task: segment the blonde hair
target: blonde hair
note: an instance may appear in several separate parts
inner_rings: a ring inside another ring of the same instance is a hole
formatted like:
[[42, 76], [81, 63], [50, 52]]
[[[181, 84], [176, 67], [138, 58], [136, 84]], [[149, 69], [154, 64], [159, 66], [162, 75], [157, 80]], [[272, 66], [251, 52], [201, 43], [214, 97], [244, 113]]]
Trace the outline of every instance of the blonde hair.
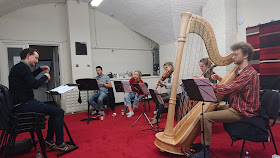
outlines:
[[134, 71], [137, 72], [139, 75], [141, 80], [142, 75], [142, 72], [139, 70]]
[[168, 66], [170, 66], [172, 70], [174, 70], [173, 63], [174, 62], [165, 62], [163, 66], [163, 67]]

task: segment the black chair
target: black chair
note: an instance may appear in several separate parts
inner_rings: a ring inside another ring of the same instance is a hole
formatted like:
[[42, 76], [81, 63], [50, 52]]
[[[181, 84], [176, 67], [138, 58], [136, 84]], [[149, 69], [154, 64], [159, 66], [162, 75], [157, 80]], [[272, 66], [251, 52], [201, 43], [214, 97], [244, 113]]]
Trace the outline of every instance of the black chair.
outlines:
[[108, 109], [106, 110], [107, 112], [107, 116], [108, 114], [109, 108], [107, 107], [110, 107], [113, 111], [114, 113], [115, 105], [115, 98], [113, 90], [113, 88], [108, 88], [108, 96], [105, 98], [104, 98], [103, 102], [104, 108]]
[[42, 153], [45, 158], [47, 157], [46, 154], [45, 150], [46, 148], [44, 140], [41, 129], [45, 129], [45, 121], [46, 119], [44, 114], [36, 113], [32, 112], [26, 113], [13, 113], [12, 110], [12, 100], [10, 96], [8, 88], [2, 85], [0, 85], [0, 110], [1, 108], [0, 115], [0, 121], [3, 128], [3, 130], [0, 137], [0, 142], [2, 154], [2, 157], [13, 157], [14, 150], [15, 146], [15, 142], [16, 138], [19, 133], [29, 132], [31, 136], [35, 149], [36, 151], [36, 143], [34, 139], [34, 132], [36, 133], [38, 138]]
[[[148, 102], [149, 108], [150, 111], [150, 106], [149, 97], [148, 99], [149, 95], [143, 95], [143, 97], [138, 101], [143, 103], [144, 110], [146, 113], [146, 102]], [[148, 89], [148, 83], [144, 82], [144, 83], [147, 87]], [[133, 99], [132, 97], [131, 102], [134, 102], [134, 98]]]
[[[276, 146], [271, 129], [275, 124], [279, 113], [280, 103], [280, 96], [278, 92], [276, 92], [269, 90], [265, 90], [265, 91], [261, 99], [261, 103], [260, 107], [258, 111], [258, 116], [255, 116], [250, 118], [244, 119], [240, 121], [228, 124], [224, 123], [224, 128], [228, 133], [230, 136], [232, 140], [232, 142], [231, 146], [233, 145], [233, 141], [239, 140], [243, 139], [243, 143], [240, 155], [240, 158], [242, 157], [243, 149], [244, 149], [245, 141], [258, 142], [262, 142], [263, 144], [264, 149], [265, 147], [264, 142], [270, 142], [270, 137], [271, 136], [276, 154], [278, 155], [277, 147]], [[269, 121], [270, 119], [274, 121], [272, 123], [271, 125]]]

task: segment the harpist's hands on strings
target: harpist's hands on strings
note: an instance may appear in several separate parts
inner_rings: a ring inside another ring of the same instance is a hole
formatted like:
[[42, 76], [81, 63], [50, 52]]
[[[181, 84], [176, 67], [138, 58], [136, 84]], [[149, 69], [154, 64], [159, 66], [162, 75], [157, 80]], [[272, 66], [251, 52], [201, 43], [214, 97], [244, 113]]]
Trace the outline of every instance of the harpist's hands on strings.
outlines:
[[211, 77], [214, 81], [215, 80], [221, 81], [222, 80], [222, 76], [221, 78], [220, 76], [216, 74], [212, 74]]

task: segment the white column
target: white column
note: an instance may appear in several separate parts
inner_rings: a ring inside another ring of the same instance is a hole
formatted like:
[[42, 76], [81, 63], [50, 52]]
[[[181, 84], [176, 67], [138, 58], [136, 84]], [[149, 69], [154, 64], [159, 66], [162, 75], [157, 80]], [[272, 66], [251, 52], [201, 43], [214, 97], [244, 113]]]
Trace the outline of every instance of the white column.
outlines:
[[[71, 57], [71, 61], [72, 75], [73, 83], [75, 83], [75, 80], [81, 78], [91, 78], [93, 77], [93, 73], [91, 51], [90, 29], [89, 14], [89, 8], [90, 10], [88, 3], [83, 2], [79, 1], [70, 1], [68, 0], [67, 3], [68, 25], [69, 37], [70, 49]], [[75, 41], [76, 42], [82, 42], [86, 43], [87, 47], [87, 55], [76, 55]]]

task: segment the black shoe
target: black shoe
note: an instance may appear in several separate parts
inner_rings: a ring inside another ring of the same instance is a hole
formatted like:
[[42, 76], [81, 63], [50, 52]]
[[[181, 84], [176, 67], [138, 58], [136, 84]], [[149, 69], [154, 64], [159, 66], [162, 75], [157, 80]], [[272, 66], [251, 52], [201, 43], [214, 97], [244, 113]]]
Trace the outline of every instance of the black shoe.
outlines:
[[203, 146], [200, 142], [199, 143], [193, 144], [191, 145], [191, 149], [195, 150], [194, 151], [194, 152], [198, 152], [202, 150]]
[[[200, 158], [204, 158], [204, 148], [201, 148], [203, 149], [199, 152], [195, 154], [192, 154], [191, 157]], [[209, 146], [205, 146], [205, 158], [210, 158], [210, 151]]]

